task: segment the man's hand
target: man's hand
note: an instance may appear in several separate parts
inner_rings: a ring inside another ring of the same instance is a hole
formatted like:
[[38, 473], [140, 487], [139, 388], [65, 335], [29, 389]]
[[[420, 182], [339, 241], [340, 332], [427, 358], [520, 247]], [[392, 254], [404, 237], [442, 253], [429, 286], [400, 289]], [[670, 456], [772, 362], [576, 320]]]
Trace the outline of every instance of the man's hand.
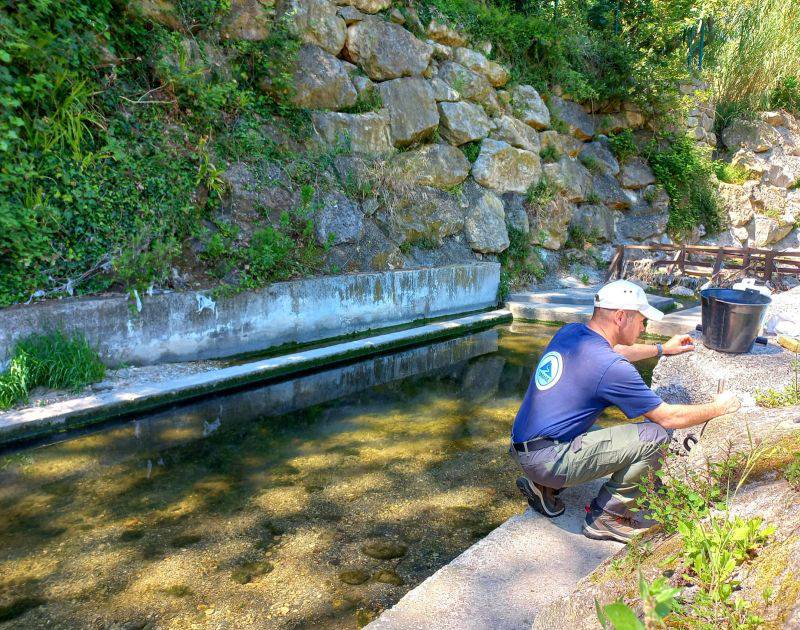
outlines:
[[664, 355], [678, 355], [695, 349], [694, 341], [690, 335], [686, 334], [676, 335], [663, 343], [663, 349]]
[[736, 412], [741, 407], [741, 403], [737, 396], [731, 391], [725, 391], [716, 395], [714, 402], [720, 409], [719, 415], [722, 415]]

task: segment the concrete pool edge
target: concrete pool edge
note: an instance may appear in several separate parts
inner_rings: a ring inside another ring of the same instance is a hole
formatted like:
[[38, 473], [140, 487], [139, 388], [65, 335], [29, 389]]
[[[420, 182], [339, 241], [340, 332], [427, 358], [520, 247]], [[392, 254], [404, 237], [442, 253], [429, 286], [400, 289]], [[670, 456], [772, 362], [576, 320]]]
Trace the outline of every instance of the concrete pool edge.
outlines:
[[0, 446], [97, 423], [130, 413], [148, 411], [173, 403], [187, 400], [253, 383], [339, 363], [434, 340], [461, 335], [513, 320], [511, 313], [503, 308], [467, 316], [323, 347], [263, 359], [247, 363], [190, 375], [157, 383], [147, 383], [43, 406], [0, 414]]

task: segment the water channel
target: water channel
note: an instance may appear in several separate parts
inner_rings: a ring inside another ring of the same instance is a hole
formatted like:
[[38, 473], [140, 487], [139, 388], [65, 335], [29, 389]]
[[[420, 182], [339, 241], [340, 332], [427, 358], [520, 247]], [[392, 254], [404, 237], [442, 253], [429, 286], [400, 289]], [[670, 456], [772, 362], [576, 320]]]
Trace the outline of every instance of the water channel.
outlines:
[[[0, 454], [0, 628], [355, 628], [368, 622], [417, 584], [525, 506], [514, 485], [516, 472], [506, 452], [510, 426], [540, 353], [556, 328], [515, 323], [298, 377], [209, 398], [32, 447]], [[611, 412], [602, 421], [619, 422], [622, 415]], [[640, 366], [649, 379], [653, 361]]]

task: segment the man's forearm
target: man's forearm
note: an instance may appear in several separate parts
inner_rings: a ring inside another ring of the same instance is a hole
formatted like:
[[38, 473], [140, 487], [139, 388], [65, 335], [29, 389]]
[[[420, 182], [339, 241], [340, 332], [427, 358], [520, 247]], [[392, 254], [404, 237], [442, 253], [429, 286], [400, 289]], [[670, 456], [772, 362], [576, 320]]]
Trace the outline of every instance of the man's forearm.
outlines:
[[637, 344], [627, 345], [618, 344], [613, 347], [614, 351], [626, 358], [628, 361], [633, 362], [657, 356], [658, 352], [655, 344]]
[[694, 426], [724, 414], [726, 410], [718, 403], [713, 401], [708, 403], [689, 405], [663, 403], [649, 413], [645, 415], [648, 419], [652, 420], [666, 429], [680, 429]]

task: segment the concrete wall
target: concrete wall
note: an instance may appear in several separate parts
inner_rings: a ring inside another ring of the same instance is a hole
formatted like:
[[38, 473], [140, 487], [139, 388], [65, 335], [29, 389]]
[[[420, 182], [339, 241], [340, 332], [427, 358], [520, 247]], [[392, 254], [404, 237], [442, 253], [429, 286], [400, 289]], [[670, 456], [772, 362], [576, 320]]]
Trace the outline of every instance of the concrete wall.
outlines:
[[500, 268], [498, 263], [472, 263], [442, 267], [332, 276], [277, 283], [258, 291], [243, 293], [214, 302], [203, 293], [189, 292], [142, 296], [140, 312], [133, 300], [122, 297], [78, 298], [0, 309], [0, 361], [7, 360], [15, 341], [32, 333], [49, 330], [82, 331], [107, 364], [125, 363], [139, 365], [229, 356], [294, 343], [308, 342], [430, 318], [482, 309], [496, 304]]

